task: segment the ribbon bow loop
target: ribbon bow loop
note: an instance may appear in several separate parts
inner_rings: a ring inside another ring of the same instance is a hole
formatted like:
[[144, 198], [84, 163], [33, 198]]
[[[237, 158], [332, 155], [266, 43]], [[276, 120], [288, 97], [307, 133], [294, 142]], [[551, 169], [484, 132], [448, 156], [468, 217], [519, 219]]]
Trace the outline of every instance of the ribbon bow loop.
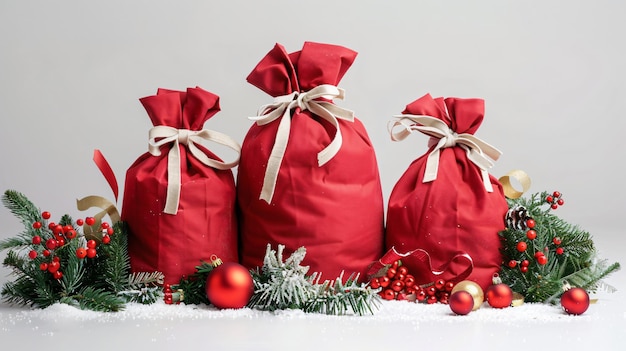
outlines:
[[248, 118], [261, 126], [272, 122], [280, 118], [280, 120], [274, 144], [268, 161], [261, 193], [259, 198], [270, 204], [273, 197], [280, 168], [288, 142], [291, 123], [292, 111], [298, 108], [302, 111], [306, 110], [326, 120], [335, 128], [336, 132], [331, 142], [317, 154], [318, 166], [322, 166], [332, 159], [340, 150], [342, 143], [342, 137], [338, 119], [342, 119], [350, 122], [354, 122], [354, 112], [337, 106], [331, 102], [322, 100], [343, 99], [345, 94], [344, 90], [333, 85], [323, 84], [305, 92], [294, 92], [290, 94], [276, 97], [273, 103], [261, 106], [257, 116]]
[[[440, 119], [431, 116], [423, 115], [402, 114], [394, 116], [388, 127], [392, 141], [400, 141], [404, 139], [414, 131], [418, 131], [431, 137], [428, 146], [433, 150], [427, 155], [426, 167], [423, 179], [424, 183], [433, 181], [437, 178], [439, 161], [441, 149], [451, 147], [460, 147], [465, 150], [468, 159], [480, 169], [484, 186], [487, 192], [493, 192], [493, 187], [490, 181], [488, 171], [494, 164], [501, 154], [499, 150], [475, 136], [469, 133], [464, 133], [458, 134], [454, 131], [444, 122]], [[395, 127], [400, 127], [400, 131], [394, 132]]]
[[[149, 132], [148, 150], [151, 155], [156, 156], [161, 156], [161, 146], [169, 144], [172, 144], [168, 153], [168, 162], [167, 167], [168, 177], [167, 194], [164, 212], [168, 214], [176, 214], [178, 210], [179, 206], [181, 187], [181, 173], [180, 144], [185, 145], [193, 156], [205, 165], [216, 169], [223, 170], [230, 169], [238, 164], [241, 148], [239, 144], [227, 135], [215, 131], [207, 130], [196, 131], [185, 129], [178, 129], [167, 126], [154, 126]], [[234, 161], [227, 163], [211, 158], [195, 144], [203, 140], [210, 141], [229, 147], [237, 152], [237, 157]]]

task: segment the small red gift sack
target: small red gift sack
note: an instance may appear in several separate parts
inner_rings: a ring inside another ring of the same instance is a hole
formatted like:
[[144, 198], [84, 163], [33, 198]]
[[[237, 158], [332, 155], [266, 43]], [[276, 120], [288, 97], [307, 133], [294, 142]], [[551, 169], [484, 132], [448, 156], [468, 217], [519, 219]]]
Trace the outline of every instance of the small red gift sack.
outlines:
[[243, 142], [237, 182], [240, 229], [241, 263], [250, 268], [261, 267], [267, 245], [285, 244], [287, 255], [303, 245], [308, 250], [303, 265], [310, 265], [309, 273], [318, 272], [326, 279], [334, 279], [344, 272], [346, 277], [354, 272], [363, 275], [368, 264], [382, 255], [384, 228], [382, 189], [374, 150], [363, 125], [351, 112], [333, 104], [332, 98], [342, 99], [344, 91], [336, 86], [356, 57], [356, 52], [340, 46], [307, 42], [300, 51], [289, 54], [279, 43], [264, 57], [247, 78], [249, 82], [275, 98], [274, 103], [262, 106]]
[[484, 101], [480, 99], [438, 98], [434, 99], [428, 94], [406, 106], [402, 115], [396, 117], [390, 131], [393, 140], [402, 140], [415, 130], [430, 136], [428, 152], [413, 162], [394, 186], [389, 200], [386, 227], [386, 247], [390, 256], [410, 255], [416, 267], [412, 268], [420, 284], [427, 284], [440, 277], [450, 280], [470, 279], [485, 288], [491, 284], [493, 275], [499, 270], [501, 262], [499, 231], [505, 228], [504, 217], [508, 207], [500, 182], [487, 172], [500, 155], [498, 150], [473, 135], [481, 124], [484, 113]]
[[238, 261], [237, 246], [236, 191], [232, 169], [238, 162], [225, 163], [199, 143], [204, 140], [224, 145], [239, 152], [240, 146], [228, 136], [214, 131], [202, 129], [205, 122], [220, 110], [218, 96], [197, 87], [188, 88], [185, 92], [159, 89], [157, 94], [140, 99], [154, 126], [149, 133], [149, 151], [138, 158], [127, 170], [122, 211], [122, 220], [127, 223], [129, 231], [128, 248], [132, 272], [159, 271], [165, 275], [165, 283], [178, 283], [183, 275], [191, 275], [202, 261], [208, 261], [213, 253], [225, 261]]

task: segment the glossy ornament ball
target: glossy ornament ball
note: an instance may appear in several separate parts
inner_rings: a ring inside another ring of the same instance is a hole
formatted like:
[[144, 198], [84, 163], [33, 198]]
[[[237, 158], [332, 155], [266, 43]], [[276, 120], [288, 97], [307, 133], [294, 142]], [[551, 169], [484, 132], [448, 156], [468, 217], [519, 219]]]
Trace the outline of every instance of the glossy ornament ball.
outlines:
[[590, 299], [588, 294], [585, 290], [581, 288], [575, 287], [576, 288], [571, 288], [565, 291], [561, 297], [561, 304], [566, 313], [573, 315], [579, 315], [584, 313], [588, 308], [590, 303]]
[[254, 291], [253, 280], [249, 271], [243, 266], [237, 263], [231, 262], [226, 262], [216, 267], [209, 273], [206, 283], [206, 292], [208, 300], [215, 306], [220, 309], [233, 309], [245, 307], [249, 301]]
[[481, 306], [484, 301], [484, 293], [481, 287], [476, 283], [472, 281], [468, 280], [463, 280], [455, 285], [451, 292], [453, 294], [458, 291], [465, 291], [471, 294], [473, 298], [474, 302], [474, 306], [472, 310], [477, 310]]
[[504, 283], [499, 283], [488, 287], [485, 295], [487, 303], [494, 308], [505, 308], [511, 306], [513, 298], [513, 293], [510, 287]]
[[473, 310], [475, 302], [472, 296], [469, 292], [463, 290], [459, 290], [451, 294], [448, 301], [451, 311], [458, 315], [467, 315]]

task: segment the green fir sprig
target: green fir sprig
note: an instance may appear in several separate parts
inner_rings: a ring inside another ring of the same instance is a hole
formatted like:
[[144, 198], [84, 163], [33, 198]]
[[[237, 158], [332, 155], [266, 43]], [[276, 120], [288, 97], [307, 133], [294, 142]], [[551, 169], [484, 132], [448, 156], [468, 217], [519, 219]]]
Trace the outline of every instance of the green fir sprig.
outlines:
[[594, 292], [601, 287], [611, 291], [616, 290], [604, 282], [603, 278], [620, 269], [620, 264], [616, 262], [609, 264], [607, 260], [599, 259], [590, 233], [573, 224], [568, 223], [554, 214], [554, 210], [559, 206], [555, 199], [562, 197], [560, 193], [541, 192], [533, 194], [529, 197], [508, 200], [510, 209], [506, 216], [507, 228], [499, 233], [503, 241], [502, 249], [503, 263], [500, 272], [501, 279], [515, 291], [523, 295], [526, 302], [556, 303], [563, 292], [563, 284], [566, 282], [573, 286], [581, 287], [589, 292]]
[[[24, 224], [24, 230], [14, 237], [0, 241], [0, 250], [9, 250], [2, 264], [10, 268], [14, 279], [3, 286], [0, 294], [3, 300], [11, 304], [44, 308], [56, 303], [65, 303], [79, 308], [100, 311], [119, 311], [129, 302], [152, 303], [162, 296], [161, 290], [153, 275], [144, 281], [139, 281], [130, 274], [130, 267], [127, 249], [127, 231], [123, 222], [118, 222], [113, 225], [111, 233], [106, 235], [107, 243], [102, 242], [106, 234], [99, 235], [94, 257], [79, 257], [77, 250], [87, 248], [87, 240], [80, 232], [79, 225], [68, 215], [62, 216], [58, 223], [50, 227], [49, 214], [44, 215], [25, 195], [13, 190], [7, 190], [2, 197], [2, 203]], [[53, 228], [57, 224], [67, 229], [55, 232]], [[55, 241], [58, 246], [50, 247], [46, 246], [49, 240]], [[45, 269], [57, 263], [58, 269]], [[68, 234], [70, 230], [75, 231], [72, 236]]]
[[358, 315], [373, 314], [379, 303], [379, 297], [375, 290], [364, 284], [357, 284], [358, 275], [352, 275], [343, 283], [343, 276], [338, 277], [334, 282], [330, 281], [319, 282], [319, 275], [315, 273], [308, 275], [309, 266], [300, 266], [306, 254], [306, 250], [303, 246], [296, 250], [283, 262], [284, 245], [278, 245], [277, 250], [273, 250], [268, 244], [263, 265], [260, 269], [252, 271], [255, 290], [248, 306], [255, 309], [271, 311], [286, 309], [300, 309], [306, 312], [339, 315], [354, 314]]

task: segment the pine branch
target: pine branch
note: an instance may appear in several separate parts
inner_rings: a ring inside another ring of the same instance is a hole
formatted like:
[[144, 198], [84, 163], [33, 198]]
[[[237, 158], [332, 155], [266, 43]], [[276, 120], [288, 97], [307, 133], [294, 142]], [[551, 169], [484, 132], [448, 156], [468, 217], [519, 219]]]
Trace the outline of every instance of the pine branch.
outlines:
[[[121, 297], [119, 297], [114, 293], [101, 289], [90, 287], [86, 287], [77, 294], [69, 297], [77, 302], [79, 308], [89, 310], [107, 312], [113, 312], [122, 310], [124, 308], [125, 302]], [[71, 303], [69, 304], [76, 306], [75, 304]]]
[[172, 286], [173, 289], [182, 290], [184, 291], [184, 302], [187, 304], [210, 304], [210, 303], [206, 295], [206, 281], [209, 274], [215, 267], [209, 262], [201, 262], [201, 264], [195, 268], [195, 273], [185, 278], [181, 278], [179, 284]]
[[39, 209], [23, 194], [14, 190], [6, 190], [2, 198], [2, 202], [9, 211], [22, 221], [25, 227], [30, 228], [35, 221], [40, 221], [41, 217]]

